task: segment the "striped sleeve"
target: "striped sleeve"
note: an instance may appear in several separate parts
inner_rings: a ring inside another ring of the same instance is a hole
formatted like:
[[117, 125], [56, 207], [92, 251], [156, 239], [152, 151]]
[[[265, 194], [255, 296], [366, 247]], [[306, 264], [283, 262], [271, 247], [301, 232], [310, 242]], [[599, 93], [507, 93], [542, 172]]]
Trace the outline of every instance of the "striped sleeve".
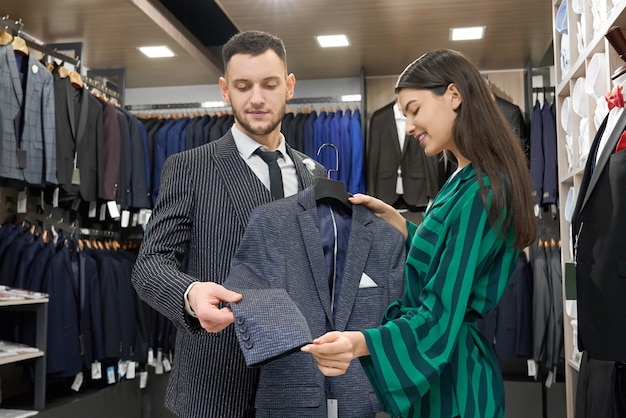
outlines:
[[[490, 397], [490, 390], [483, 389], [480, 395], [471, 393], [464, 395], [459, 385], [458, 359], [461, 353], [470, 353], [475, 343], [469, 335], [467, 312], [475, 310], [480, 313], [496, 303], [509, 276], [511, 251], [502, 251], [508, 243], [499, 238], [490, 226], [480, 194], [476, 186], [463, 189], [428, 214], [423, 223], [414, 233], [407, 259], [407, 288], [402, 315], [377, 328], [363, 331], [371, 354], [360, 359], [385, 410], [394, 416], [473, 416], [460, 413], [464, 400], [457, 399], [457, 395], [475, 403], [474, 395]], [[481, 378], [481, 359], [477, 359], [478, 366], [474, 376], [468, 380]], [[502, 256], [508, 260], [495, 260]]]

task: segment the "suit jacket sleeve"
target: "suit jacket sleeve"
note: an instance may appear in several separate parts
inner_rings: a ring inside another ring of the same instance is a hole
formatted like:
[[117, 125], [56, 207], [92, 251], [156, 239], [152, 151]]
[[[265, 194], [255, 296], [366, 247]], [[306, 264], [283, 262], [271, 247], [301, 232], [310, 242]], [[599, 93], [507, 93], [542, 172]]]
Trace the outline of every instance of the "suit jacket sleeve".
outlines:
[[282, 357], [298, 351], [300, 347], [312, 342], [312, 337], [306, 319], [291, 298], [284, 289], [240, 289], [231, 285], [237, 282], [240, 274], [246, 276], [245, 268], [231, 275], [232, 283], [225, 285], [231, 289], [244, 295], [241, 301], [230, 305], [235, 317], [234, 329], [247, 366], [252, 367], [261, 366]]

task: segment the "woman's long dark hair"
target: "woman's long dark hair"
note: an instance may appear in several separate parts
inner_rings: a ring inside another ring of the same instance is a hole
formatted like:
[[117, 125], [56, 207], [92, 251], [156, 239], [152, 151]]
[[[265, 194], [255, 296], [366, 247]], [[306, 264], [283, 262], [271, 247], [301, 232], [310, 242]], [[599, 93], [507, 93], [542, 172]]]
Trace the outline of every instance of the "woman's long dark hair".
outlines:
[[502, 212], [506, 207], [506, 216], [502, 222], [503, 232], [512, 226], [515, 232], [514, 246], [521, 248], [529, 245], [534, 241], [536, 232], [536, 221], [533, 210], [530, 173], [526, 157], [517, 138], [498, 106], [484, 78], [472, 63], [460, 53], [450, 50], [436, 50], [425, 54], [410, 64], [399, 77], [396, 86], [396, 94], [402, 89], [427, 89], [440, 96], [445, 92], [447, 86], [454, 82], [462, 95], [462, 103], [458, 109], [452, 131], [455, 143], [460, 153], [470, 160], [478, 174], [482, 172], [490, 178], [492, 193], [492, 205], [487, 205], [487, 194], [481, 174], [478, 176], [482, 196], [489, 214], [490, 221], [493, 227], [501, 216]]

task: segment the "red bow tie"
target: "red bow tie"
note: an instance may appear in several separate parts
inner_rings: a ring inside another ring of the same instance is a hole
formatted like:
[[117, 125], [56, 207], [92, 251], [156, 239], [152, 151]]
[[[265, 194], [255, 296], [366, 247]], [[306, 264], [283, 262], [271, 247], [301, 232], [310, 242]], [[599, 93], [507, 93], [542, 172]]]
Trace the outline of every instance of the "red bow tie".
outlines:
[[614, 107], [623, 108], [624, 106], [624, 99], [622, 93], [622, 86], [616, 86], [612, 91], [605, 94], [605, 98], [607, 102], [609, 110], [613, 109]]

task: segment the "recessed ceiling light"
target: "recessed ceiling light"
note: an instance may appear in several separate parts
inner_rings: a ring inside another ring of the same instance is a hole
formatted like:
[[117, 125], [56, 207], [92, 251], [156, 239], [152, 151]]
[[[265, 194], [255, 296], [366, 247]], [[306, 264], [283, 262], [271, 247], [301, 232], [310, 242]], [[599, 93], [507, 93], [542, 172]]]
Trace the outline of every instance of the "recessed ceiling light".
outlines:
[[320, 46], [324, 48], [329, 47], [340, 47], [349, 46], [349, 42], [346, 35], [341, 34], [339, 35], [335, 35], [317, 36], [316, 39]]
[[143, 47], [139, 47], [138, 49], [149, 58], [158, 58], [169, 57], [173, 57], [176, 55], [166, 46], [145, 46]]
[[454, 28], [450, 29], [450, 38], [452, 41], [471, 40], [482, 39], [484, 36], [485, 29], [484, 25], [479, 27]]

